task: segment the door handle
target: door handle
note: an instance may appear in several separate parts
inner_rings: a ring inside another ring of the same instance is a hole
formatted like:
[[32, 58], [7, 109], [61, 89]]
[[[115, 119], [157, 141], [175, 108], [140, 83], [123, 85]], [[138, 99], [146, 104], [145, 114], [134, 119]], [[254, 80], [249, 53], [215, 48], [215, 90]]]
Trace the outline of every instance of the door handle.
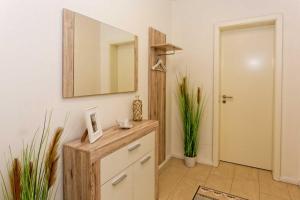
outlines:
[[127, 176], [127, 174], [123, 174], [120, 176], [112, 182], [112, 185], [115, 186], [122, 182]]
[[132, 151], [136, 149], [142, 145], [140, 143], [136, 143], [138, 144], [135, 144], [129, 147], [128, 150], [129, 151], [131, 152]]
[[140, 162], [142, 165], [151, 159], [151, 156], [149, 155], [147, 156], [140, 161]]
[[227, 99], [233, 99], [233, 96], [222, 95], [223, 100], [221, 101], [225, 104]]
[[232, 99], [234, 97], [232, 96], [223, 95], [223, 97], [222, 95], [223, 99]]

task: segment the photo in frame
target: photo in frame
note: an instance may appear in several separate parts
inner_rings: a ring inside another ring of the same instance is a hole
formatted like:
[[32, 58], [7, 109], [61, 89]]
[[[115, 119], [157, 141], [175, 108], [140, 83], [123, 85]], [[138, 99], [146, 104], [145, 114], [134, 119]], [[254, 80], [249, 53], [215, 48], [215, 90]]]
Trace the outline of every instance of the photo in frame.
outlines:
[[97, 107], [93, 107], [88, 109], [87, 109], [85, 113], [85, 119], [88, 132], [88, 136], [90, 144], [91, 143], [93, 143], [103, 135], [102, 127], [101, 127], [99, 115], [99, 111]]

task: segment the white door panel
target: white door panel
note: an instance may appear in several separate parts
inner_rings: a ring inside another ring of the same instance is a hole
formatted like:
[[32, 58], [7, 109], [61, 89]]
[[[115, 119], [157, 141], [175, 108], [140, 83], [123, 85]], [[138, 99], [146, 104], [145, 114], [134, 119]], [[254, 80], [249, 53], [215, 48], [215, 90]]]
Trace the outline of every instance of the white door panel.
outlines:
[[134, 164], [134, 200], [154, 200], [155, 198], [155, 156], [154, 151], [152, 151], [144, 156]]
[[233, 96], [232, 99], [227, 98], [225, 103], [221, 101], [226, 100], [221, 97], [220, 152], [220, 156], [221, 160], [270, 170], [272, 165], [272, 134], [273, 112], [274, 58], [274, 26], [262, 26], [259, 27], [235, 30], [228, 30], [221, 33], [221, 95]]
[[133, 170], [132, 166], [131, 166], [126, 169], [120, 173], [111, 180], [104, 184], [101, 188], [101, 200], [133, 200], [133, 174], [132, 170]]

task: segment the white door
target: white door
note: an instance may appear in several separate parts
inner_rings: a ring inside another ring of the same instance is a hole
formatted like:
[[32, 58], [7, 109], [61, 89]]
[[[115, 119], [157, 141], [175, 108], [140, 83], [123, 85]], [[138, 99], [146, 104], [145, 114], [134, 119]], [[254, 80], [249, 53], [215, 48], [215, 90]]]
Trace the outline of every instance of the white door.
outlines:
[[275, 45], [274, 26], [271, 25], [267, 26], [261, 26], [222, 31], [221, 34], [221, 93], [220, 106], [221, 104], [220, 133], [220, 159], [226, 161], [249, 166], [270, 170], [272, 169], [272, 137], [274, 78], [274, 51]]

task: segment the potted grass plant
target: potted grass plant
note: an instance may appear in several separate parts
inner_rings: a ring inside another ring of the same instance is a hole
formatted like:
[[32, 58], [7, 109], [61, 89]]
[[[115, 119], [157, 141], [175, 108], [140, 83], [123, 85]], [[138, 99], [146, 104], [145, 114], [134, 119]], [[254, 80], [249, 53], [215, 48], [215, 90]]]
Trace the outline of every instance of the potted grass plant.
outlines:
[[56, 174], [59, 157], [59, 149], [60, 139], [64, 129], [60, 127], [56, 129], [54, 134], [51, 140], [49, 140], [51, 114], [48, 120], [46, 115], [40, 139], [37, 136], [38, 131], [29, 145], [24, 145], [19, 158], [14, 156], [10, 153], [11, 157], [7, 164], [8, 183], [5, 181], [4, 174], [0, 171], [2, 182], [2, 200], [42, 200], [55, 199], [56, 190], [54, 186], [56, 181]]
[[198, 151], [199, 141], [199, 129], [204, 109], [204, 99], [199, 86], [197, 89], [190, 87], [189, 82], [189, 78], [185, 75], [179, 75], [178, 82], [178, 92], [177, 97], [178, 95], [179, 108], [182, 121], [183, 129], [184, 148], [185, 164], [188, 167], [194, 167], [196, 163], [196, 159]]

